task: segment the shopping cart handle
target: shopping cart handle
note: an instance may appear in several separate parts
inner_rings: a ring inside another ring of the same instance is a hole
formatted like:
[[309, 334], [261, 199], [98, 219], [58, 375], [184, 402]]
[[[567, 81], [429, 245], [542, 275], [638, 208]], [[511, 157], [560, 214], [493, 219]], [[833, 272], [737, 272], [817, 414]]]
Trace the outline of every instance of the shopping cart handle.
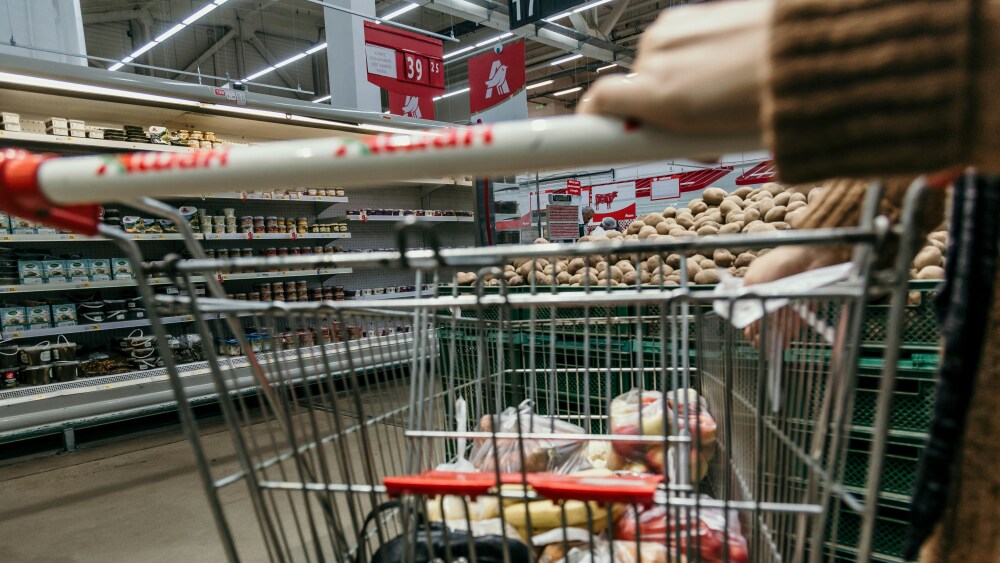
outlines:
[[[604, 476], [586, 475], [562, 475], [546, 473], [529, 473], [524, 477], [519, 473], [501, 473], [498, 484], [521, 484], [525, 479], [539, 497], [555, 501], [560, 500], [573, 500], [631, 504], [648, 506], [653, 504], [655, 494], [663, 479], [662, 475], [613, 474]], [[406, 494], [427, 496], [444, 495], [467, 496], [474, 499], [498, 487], [497, 475], [491, 472], [456, 472], [432, 470], [416, 475], [386, 477], [382, 480], [389, 496], [394, 497]]]
[[69, 230], [75, 233], [91, 236], [98, 234], [99, 218], [99, 205], [88, 205], [59, 206], [52, 203], [43, 193], [37, 179], [40, 164], [53, 156], [35, 154], [17, 149], [6, 149], [0, 152], [0, 209], [13, 215], [52, 227]]

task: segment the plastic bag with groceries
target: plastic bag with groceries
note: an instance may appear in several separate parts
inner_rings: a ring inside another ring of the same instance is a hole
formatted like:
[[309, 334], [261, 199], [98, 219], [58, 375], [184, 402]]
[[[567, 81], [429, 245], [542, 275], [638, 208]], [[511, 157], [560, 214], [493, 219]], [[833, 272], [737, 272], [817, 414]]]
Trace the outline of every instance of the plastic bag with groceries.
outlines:
[[[498, 467], [501, 472], [521, 472], [522, 468], [527, 472], [548, 472], [560, 474], [567, 474], [591, 468], [588, 458], [588, 444], [586, 440], [569, 438], [525, 438], [519, 444], [518, 440], [509, 438], [497, 439], [491, 437], [476, 439], [469, 461], [480, 471], [494, 471]], [[498, 415], [485, 415], [480, 419], [478, 431], [483, 432], [535, 434], [577, 434], [582, 436], [587, 433], [583, 428], [557, 418], [533, 413], [532, 401], [524, 401], [516, 409], [511, 406]]]
[[[634, 544], [637, 537], [643, 542], [652, 542], [668, 546], [670, 553], [682, 553], [689, 558], [704, 563], [721, 563], [728, 547], [728, 561], [735, 563], [749, 563], [748, 543], [742, 534], [738, 514], [734, 511], [726, 512], [720, 508], [700, 507], [696, 510], [655, 505], [650, 507], [628, 508], [616, 524], [615, 538]], [[711, 500], [707, 495], [701, 495], [702, 499]]]

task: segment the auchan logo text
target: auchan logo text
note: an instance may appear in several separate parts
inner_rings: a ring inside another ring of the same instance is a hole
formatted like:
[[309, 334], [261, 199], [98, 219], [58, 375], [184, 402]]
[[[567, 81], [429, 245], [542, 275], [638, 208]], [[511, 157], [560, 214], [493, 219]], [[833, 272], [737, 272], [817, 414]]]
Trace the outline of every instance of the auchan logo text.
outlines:
[[493, 131], [492, 126], [486, 125], [466, 128], [445, 130], [438, 133], [421, 133], [413, 135], [382, 135], [369, 137], [358, 140], [349, 140], [335, 150], [335, 157], [343, 157], [349, 155], [373, 155], [414, 152], [490, 145], [493, 141]]
[[229, 152], [228, 148], [219, 150], [210, 150], [196, 151], [189, 153], [135, 153], [108, 157], [102, 165], [98, 168], [97, 175], [102, 176], [110, 174], [129, 174], [178, 170], [203, 169], [215, 167], [223, 167], [228, 164]]

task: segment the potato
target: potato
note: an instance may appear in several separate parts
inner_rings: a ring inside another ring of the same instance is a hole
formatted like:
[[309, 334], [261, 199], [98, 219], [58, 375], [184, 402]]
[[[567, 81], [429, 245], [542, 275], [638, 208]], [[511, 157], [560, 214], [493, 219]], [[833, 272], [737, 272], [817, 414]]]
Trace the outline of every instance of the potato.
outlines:
[[793, 192], [790, 196], [789, 203], [794, 203], [801, 202], [806, 203], [807, 199], [806, 195], [800, 192]]
[[928, 266], [921, 269], [915, 278], [922, 280], [937, 279], [944, 279], [945, 273], [944, 269], [939, 266]]
[[936, 240], [930, 240], [928, 245], [932, 246], [936, 248], [943, 253], [947, 250], [946, 244]]
[[509, 264], [504, 266], [504, 270], [505, 272], [508, 271], [512, 272], [516, 269], [511, 265]]
[[513, 261], [513, 265], [514, 269], [521, 268], [519, 267], [530, 260], [524, 259], [517, 259]]
[[913, 263], [918, 270], [922, 270], [929, 266], [941, 266], [943, 262], [943, 257], [941, 251], [937, 248], [933, 246], [926, 246], [916, 256]]
[[745, 228], [745, 232], [752, 234], [757, 233], [761, 233], [775, 231], [778, 229], [772, 224], [759, 222], [755, 225], [753, 225], [746, 229]]
[[759, 209], [755, 207], [749, 207], [744, 210], [744, 217], [743, 221], [748, 224], [761, 218], [761, 213]]
[[533, 264], [530, 262], [526, 262], [519, 266], [516, 270], [517, 274], [523, 277], [527, 277], [533, 269]]
[[791, 225], [789, 223], [782, 221], [775, 221], [777, 222], [770, 223], [775, 229], [780, 230], [787, 230], [791, 229]]
[[679, 234], [675, 235], [671, 233], [672, 236], [684, 237], [691, 236], [697, 236], [697, 235], [693, 226], [691, 229], [682, 231]]
[[651, 276], [649, 272], [644, 271], [640, 271], [639, 273], [640, 277], [640, 282], [644, 284], [650, 282], [651, 278]]
[[805, 215], [805, 209], [801, 209], [791, 212], [787, 212], [783, 221], [788, 224], [793, 228], [797, 227], [799, 223]]
[[808, 192], [807, 197], [807, 203], [812, 204], [820, 198], [822, 197], [823, 188], [815, 188]]
[[680, 236], [685, 236], [681, 233], [686, 233], [687, 231], [685, 228], [678, 226], [670, 229], [667, 236], [671, 236], [675, 237]]
[[761, 191], [769, 193], [773, 195], [777, 195], [785, 191], [785, 186], [777, 183], [766, 183], [761, 186]]
[[582, 279], [583, 274], [581, 273], [577, 273], [570, 276], [569, 283], [572, 284], [579, 284]]
[[729, 195], [725, 190], [717, 187], [710, 187], [702, 190], [702, 198], [704, 202], [710, 205], [717, 206]]
[[645, 240], [651, 235], [657, 234], [656, 228], [651, 226], [643, 226], [638, 233], [639, 240]]
[[768, 199], [763, 199], [755, 204], [755, 208], [760, 212], [761, 218], [766, 217], [767, 213], [774, 207], [775, 207], [772, 201]]
[[715, 269], [707, 269], [698, 273], [694, 278], [694, 283], [700, 285], [713, 285], [719, 283], [720, 279], [719, 272]]
[[596, 284], [599, 278], [596, 272], [592, 268], [588, 273], [584, 273], [580, 281], [581, 285], [585, 285], [589, 278], [590, 285]]
[[535, 244], [547, 244], [549, 241], [544, 238], [538, 237], [540, 238], [536, 238], [533, 242]]
[[737, 210], [730, 213], [726, 215], [725, 220], [725, 224], [740, 222], [744, 222], [746, 218], [746, 213], [742, 210]]
[[455, 277], [457, 284], [462, 286], [467, 285], [471, 285], [475, 282], [476, 278], [476, 274], [469, 272], [458, 272]]
[[640, 220], [635, 220], [628, 226], [626, 230], [626, 234], [638, 234], [642, 227], [647, 226]]
[[694, 228], [697, 230], [705, 226], [711, 226], [717, 228], [722, 228], [720, 222], [710, 220], [706, 220], [699, 225], [696, 225]]
[[701, 260], [700, 259], [699, 264], [702, 269], [715, 269], [717, 266], [713, 260], [709, 258], [705, 258]]
[[681, 255], [677, 254], [671, 254], [665, 259], [665, 264], [671, 267], [676, 270], [679, 269], [681, 260], [682, 259]]
[[643, 218], [643, 221], [646, 225], [655, 227], [658, 223], [663, 222], [665, 218], [664, 218], [662, 214], [653, 212], [647, 215]]
[[602, 272], [607, 269], [608, 265], [608, 263], [604, 261], [602, 261], [597, 263], [594, 267], [598, 272]]
[[764, 222], [759, 220], [748, 222], [741, 232], [745, 232], [743, 233], [749, 232], [749, 229], [756, 226], [760, 224], [765, 224]]
[[572, 274], [576, 273], [584, 267], [586, 263], [584, 259], [579, 257], [573, 259], [569, 262], [567, 270]]
[[487, 281], [486, 282], [485, 286], [489, 286], [494, 287], [499, 286], [500, 283], [498, 279], [491, 279]]
[[617, 231], [608, 231], [606, 234], [607, 239], [611, 240], [614, 239], [619, 239], [623, 237], [624, 236], [621, 232]]
[[760, 190], [752, 196], [751, 201], [755, 202], [759, 202], [765, 200], [770, 200], [774, 198], [772, 193], [766, 191]]
[[579, 243], [589, 242], [593, 240], [591, 236], [587, 235], [585, 235], [581, 237], [576, 241]]
[[661, 235], [668, 235], [672, 225], [664, 221], [660, 221], [662, 222], [657, 223], [655, 227], [657, 233]]
[[722, 215], [727, 216], [731, 213], [742, 210], [742, 206], [734, 201], [730, 198], [726, 198], [719, 206], [719, 210]]
[[587, 257], [588, 264], [593, 269], [599, 263], [604, 260], [602, 256], [596, 255], [591, 255]]
[[627, 260], [620, 260], [613, 265], [617, 266], [623, 273], [630, 271], [634, 271], [635, 268], [631, 261]]
[[627, 241], [633, 241], [638, 240], [638, 236], [635, 234], [629, 234], [624, 236], [624, 240]]
[[738, 233], [742, 231], [743, 225], [745, 223], [742, 222], [728, 223], [719, 228], [719, 234], [729, 234]]
[[731, 193], [731, 195], [740, 197], [740, 198], [744, 199], [753, 192], [753, 189], [748, 187], [742, 187], [738, 188]]
[[808, 207], [804, 201], [795, 201], [789, 203], [786, 207], [786, 213], [794, 212], [794, 211]]
[[551, 264], [550, 264], [545, 266], [542, 270], [544, 274], [549, 275], [554, 275], [556, 273], [553, 265]]
[[776, 205], [766, 212], [764, 216], [764, 220], [769, 223], [783, 220], [786, 213], [786, 209], [784, 206], [780, 206]]
[[556, 282], [560, 285], [566, 285], [570, 283], [571, 275], [565, 271], [561, 271], [556, 276]]
[[694, 218], [692, 214], [688, 212], [682, 212], [675, 217], [677, 224], [682, 227], [686, 229], [692, 227], [694, 223]]
[[713, 235], [719, 233], [719, 228], [718, 226], [706, 224], [702, 226], [696, 231], [699, 236]]
[[555, 271], [557, 274], [568, 270], [568, 262], [565, 260], [557, 260], [555, 263]]
[[616, 281], [620, 281], [624, 273], [619, 267], [612, 265], [609, 269], [611, 273], [611, 277]]
[[930, 240], [937, 241], [946, 244], [948, 239], [948, 235], [946, 231], [942, 230], [930, 233], [927, 237]]
[[763, 248], [765, 249], [760, 249], [755, 251], [754, 253], [757, 257], [761, 257], [771, 252], [774, 249], [768, 248]]
[[733, 265], [738, 268], [745, 267], [749, 266], [753, 261], [755, 259], [755, 255], [749, 252], [743, 252], [738, 255], [734, 261]]
[[723, 249], [716, 249], [713, 254], [712, 260], [719, 266], [723, 267], [727, 267], [731, 266], [735, 258], [729, 250]]
[[625, 285], [634, 285], [639, 278], [639, 277], [635, 270], [624, 273], [624, 274], [620, 282]]
[[642, 269], [652, 272], [662, 264], [664, 263], [662, 256], [654, 254], [645, 260], [642, 265]]
[[698, 261], [693, 258], [687, 258], [687, 268], [689, 281], [693, 281], [695, 275], [702, 270], [702, 269]]
[[612, 287], [618, 284], [617, 282], [611, 278], [610, 280], [602, 276], [596, 283], [597, 286], [604, 287]]
[[783, 192], [778, 194], [773, 198], [773, 202], [775, 206], [787, 206], [790, 200], [792, 194], [789, 192]]
[[507, 284], [513, 287], [520, 286], [524, 285], [524, 278], [518, 275], [513, 276], [507, 280]]
[[739, 267], [741, 268], [736, 268], [734, 273], [732, 274], [735, 276], [739, 277], [743, 277], [748, 269], [748, 267]]

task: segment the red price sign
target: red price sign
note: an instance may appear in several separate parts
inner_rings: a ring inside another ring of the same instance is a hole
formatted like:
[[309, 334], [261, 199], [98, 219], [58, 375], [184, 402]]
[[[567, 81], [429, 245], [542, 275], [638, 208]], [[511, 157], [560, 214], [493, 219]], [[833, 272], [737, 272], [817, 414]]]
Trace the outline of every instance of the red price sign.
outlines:
[[403, 69], [398, 73], [398, 78], [403, 81], [424, 84], [429, 84], [429, 63], [428, 58], [414, 53], [403, 51]]
[[428, 67], [429, 85], [432, 87], [444, 89], [445, 85], [445, 81], [443, 65], [441, 59], [430, 58], [428, 61]]

